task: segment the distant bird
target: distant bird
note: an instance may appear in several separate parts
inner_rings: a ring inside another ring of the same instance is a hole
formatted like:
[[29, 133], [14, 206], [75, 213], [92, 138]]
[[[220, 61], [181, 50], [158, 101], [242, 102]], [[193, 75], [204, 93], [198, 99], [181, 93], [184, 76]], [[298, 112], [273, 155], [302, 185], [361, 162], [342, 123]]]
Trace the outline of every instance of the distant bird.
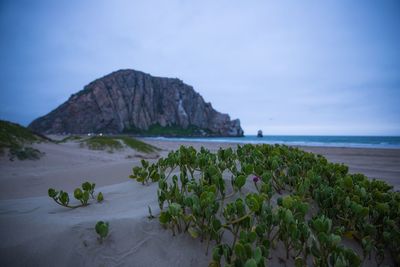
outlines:
[[257, 137], [262, 138], [263, 136], [262, 130], [258, 130], [257, 135]]

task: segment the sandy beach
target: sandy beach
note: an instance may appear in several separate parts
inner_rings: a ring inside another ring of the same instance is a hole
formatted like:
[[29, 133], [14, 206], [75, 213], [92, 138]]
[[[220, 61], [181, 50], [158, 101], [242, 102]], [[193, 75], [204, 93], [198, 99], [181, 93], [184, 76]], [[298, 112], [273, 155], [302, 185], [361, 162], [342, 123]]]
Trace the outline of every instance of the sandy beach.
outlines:
[[[36, 146], [47, 155], [38, 161], [12, 161], [2, 158], [0, 165], [0, 199], [32, 197], [45, 195], [49, 187], [63, 188], [69, 192], [85, 180], [90, 180], [99, 186], [103, 186], [125, 182], [130, 174], [133, 166], [138, 164], [144, 154], [129, 149], [113, 153], [109, 153], [102, 151], [96, 151], [80, 148], [77, 143], [71, 142], [57, 145], [46, 143], [40, 144]], [[400, 190], [400, 149], [343, 148], [331, 147], [299, 147], [306, 151], [322, 155], [332, 162], [348, 165], [351, 173], [362, 173], [371, 178], [381, 179], [394, 186], [394, 190]], [[178, 149], [180, 145], [191, 146], [199, 150], [201, 145], [214, 152], [220, 148], [237, 147], [235, 143], [211, 143], [189, 142], [161, 141], [144, 139], [146, 142], [162, 149], [158, 154], [162, 157], [167, 155], [169, 151]], [[150, 155], [148, 160], [152, 161], [155, 155]]]
[[[0, 266], [194, 266], [207, 266], [211, 256], [205, 254], [205, 244], [195, 241], [188, 235], [183, 234], [173, 237], [170, 231], [163, 230], [157, 219], [148, 220], [148, 205], [156, 215], [159, 211], [157, 200], [157, 184], [143, 186], [136, 182], [128, 179], [133, 166], [137, 166], [144, 155], [130, 149], [112, 153], [101, 151], [94, 151], [79, 147], [77, 143], [70, 142], [63, 144], [42, 143], [35, 146], [46, 154], [42, 159], [35, 161], [10, 161], [2, 157], [0, 163], [0, 236], [2, 241], [0, 245]], [[302, 147], [304, 150], [326, 156], [330, 161], [347, 164], [353, 173], [362, 173], [371, 178], [383, 179], [393, 186], [395, 190], [400, 190], [400, 150], [392, 149], [339, 148], [323, 147]], [[51, 187], [71, 192], [84, 181], [96, 182], [96, 192], [103, 191], [105, 202], [95, 203], [87, 207], [70, 210], [57, 205], [47, 195], [47, 189]], [[158, 156], [165, 156], [170, 151], [178, 148], [181, 144], [198, 148], [203, 146], [215, 152], [220, 147], [236, 146], [236, 144], [218, 143], [179, 142], [146, 140], [149, 143], [162, 149]], [[110, 235], [101, 245], [94, 231], [94, 225], [99, 220], [110, 221]], [[157, 155], [148, 155], [150, 161], [156, 161]], [[272, 261], [275, 266], [286, 266], [282, 263]]]

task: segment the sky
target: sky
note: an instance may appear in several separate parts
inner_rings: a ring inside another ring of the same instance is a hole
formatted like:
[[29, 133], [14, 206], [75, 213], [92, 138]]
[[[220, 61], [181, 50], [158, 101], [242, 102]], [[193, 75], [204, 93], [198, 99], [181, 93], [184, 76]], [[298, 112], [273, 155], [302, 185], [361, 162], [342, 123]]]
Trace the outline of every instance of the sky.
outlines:
[[254, 134], [261, 128], [265, 134], [304, 135], [400, 135], [400, 1], [376, 0], [351, 1], [343, 0], [216, 1], [192, 1], [178, 0], [158, 1], [88, 0], [33, 1], [0, 0], [0, 118], [27, 125], [35, 118], [45, 115], [93, 80], [116, 70], [129, 68], [164, 77], [176, 77], [190, 85], [219, 111], [239, 119], [246, 135]]

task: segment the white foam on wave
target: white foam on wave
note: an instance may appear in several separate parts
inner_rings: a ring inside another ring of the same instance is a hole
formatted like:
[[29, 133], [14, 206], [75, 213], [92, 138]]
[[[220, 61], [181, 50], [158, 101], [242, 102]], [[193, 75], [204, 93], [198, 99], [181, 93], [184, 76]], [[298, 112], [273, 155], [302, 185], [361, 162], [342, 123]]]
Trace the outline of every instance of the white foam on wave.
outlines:
[[373, 143], [366, 143], [344, 142], [326, 142], [304, 141], [298, 140], [294, 141], [274, 140], [267, 140], [263, 138], [258, 139], [242, 137], [222, 138], [213, 137], [207, 138], [202, 138], [172, 137], [147, 137], [144, 139], [155, 140], [160, 140], [180, 142], [200, 142], [223, 143], [227, 143], [250, 144], [277, 144], [297, 146], [309, 146], [332, 147], [338, 147], [361, 148], [381, 148], [396, 149], [400, 149], [400, 144], [392, 144], [387, 142]]

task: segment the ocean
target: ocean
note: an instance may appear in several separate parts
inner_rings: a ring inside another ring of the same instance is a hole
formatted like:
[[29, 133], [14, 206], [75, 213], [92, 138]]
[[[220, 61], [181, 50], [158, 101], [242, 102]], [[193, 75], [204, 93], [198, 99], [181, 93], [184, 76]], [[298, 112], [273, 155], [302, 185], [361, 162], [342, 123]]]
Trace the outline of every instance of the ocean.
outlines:
[[383, 148], [400, 149], [400, 136], [316, 136], [272, 135], [265, 135], [264, 137], [260, 138], [254, 135], [250, 135], [243, 137], [192, 137], [149, 137], [145, 139], [174, 141], [207, 142], [237, 143], [266, 144], [283, 144], [288, 145], [311, 146], [344, 147], [377, 148]]

